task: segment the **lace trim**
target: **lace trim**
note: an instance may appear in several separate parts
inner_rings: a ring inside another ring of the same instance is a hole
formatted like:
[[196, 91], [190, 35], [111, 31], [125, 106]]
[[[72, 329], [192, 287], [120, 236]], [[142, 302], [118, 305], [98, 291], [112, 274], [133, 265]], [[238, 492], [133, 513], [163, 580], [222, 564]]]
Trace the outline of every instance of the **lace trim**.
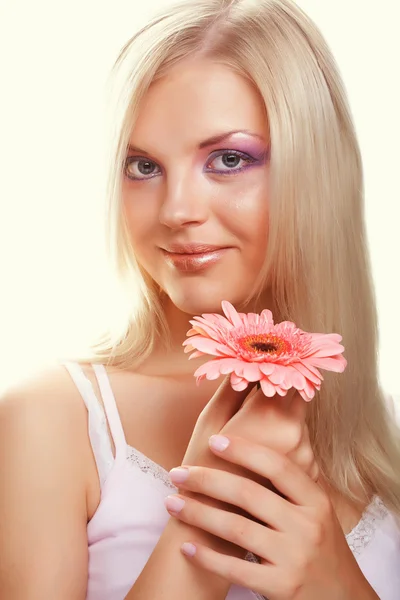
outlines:
[[[248, 552], [245, 557], [245, 560], [254, 563], [258, 563], [259, 565], [260, 561], [259, 558], [252, 553]], [[268, 600], [267, 598], [253, 591], [251, 592], [256, 600]]]
[[[380, 523], [388, 516], [389, 512], [385, 505], [379, 497], [375, 496], [365, 510], [359, 522], [350, 533], [346, 535], [347, 542], [354, 556], [359, 556], [372, 540], [377, 529]], [[259, 559], [249, 551], [244, 559], [254, 563], [260, 563]], [[257, 593], [252, 592], [257, 600], [267, 600], [265, 597]]]
[[166, 470], [139, 451], [131, 446], [127, 446], [127, 459], [131, 466], [136, 466], [143, 472], [151, 475], [154, 479], [159, 480], [169, 488], [176, 491], [177, 489], [170, 480], [169, 474]]
[[387, 516], [389, 512], [388, 510], [379, 497], [375, 496], [364, 512], [359, 522], [351, 532], [345, 536], [350, 548], [355, 556], [360, 555], [363, 550], [367, 547], [372, 540], [378, 526]]
[[[375, 496], [364, 512], [359, 522], [350, 533], [346, 535], [346, 539], [349, 546], [354, 555], [357, 556], [367, 547], [372, 540], [379, 525], [387, 516], [389, 511], [379, 497]], [[138, 467], [142, 472], [150, 474], [154, 479], [159, 480], [165, 485], [172, 490], [177, 490], [170, 480], [168, 472], [162, 467], [134, 448], [128, 445], [127, 450], [127, 460], [134, 466]], [[246, 555], [245, 559], [251, 562], [259, 562], [256, 556], [250, 552]], [[255, 594], [257, 600], [264, 600], [263, 596]]]

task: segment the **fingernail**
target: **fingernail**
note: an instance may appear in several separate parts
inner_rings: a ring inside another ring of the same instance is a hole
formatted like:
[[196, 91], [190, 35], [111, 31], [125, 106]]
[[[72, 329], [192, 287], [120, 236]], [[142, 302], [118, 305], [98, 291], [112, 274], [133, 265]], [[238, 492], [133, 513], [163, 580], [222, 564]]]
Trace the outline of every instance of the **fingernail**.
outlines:
[[187, 480], [187, 479], [189, 475], [189, 469], [182, 467], [178, 467], [180, 468], [175, 468], [173, 469], [169, 472], [170, 478], [173, 483], [182, 483]]
[[183, 508], [185, 504], [185, 501], [181, 498], [177, 496], [172, 495], [167, 497], [164, 502], [166, 507], [169, 512], [176, 513], [176, 514], [180, 512]]
[[219, 435], [214, 435], [209, 438], [209, 446], [213, 449], [220, 452], [224, 451], [229, 445], [231, 441], [227, 438], [223, 436]]
[[186, 555], [192, 557], [195, 555], [197, 548], [196, 550], [196, 546], [191, 543], [184, 543], [181, 547], [181, 551]]

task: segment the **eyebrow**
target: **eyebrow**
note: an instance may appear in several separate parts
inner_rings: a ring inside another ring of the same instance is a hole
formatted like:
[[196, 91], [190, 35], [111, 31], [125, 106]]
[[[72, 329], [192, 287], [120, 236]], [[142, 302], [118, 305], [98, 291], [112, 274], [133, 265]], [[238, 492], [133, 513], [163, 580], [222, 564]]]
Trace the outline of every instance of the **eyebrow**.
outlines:
[[[247, 130], [233, 130], [209, 138], [199, 143], [198, 147], [201, 149], [220, 143], [224, 141], [232, 136], [236, 134], [245, 134], [258, 139], [264, 141], [263, 136], [251, 132]], [[149, 153], [133, 145], [129, 144], [128, 149], [130, 151], [147, 154]]]

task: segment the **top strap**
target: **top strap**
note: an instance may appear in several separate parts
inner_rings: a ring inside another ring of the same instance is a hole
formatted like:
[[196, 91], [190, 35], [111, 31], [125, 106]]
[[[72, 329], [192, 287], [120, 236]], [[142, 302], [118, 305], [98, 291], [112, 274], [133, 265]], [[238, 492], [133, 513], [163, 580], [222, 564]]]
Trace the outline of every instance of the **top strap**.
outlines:
[[86, 376], [82, 368], [78, 363], [70, 362], [64, 362], [63, 364], [69, 373], [82, 397], [88, 412], [88, 432], [99, 476], [100, 483], [102, 488], [111, 470], [115, 460], [112, 449], [110, 437], [107, 426], [106, 415], [103, 406], [95, 394], [91, 381]]
[[127, 445], [115, 398], [106, 369], [103, 364], [93, 364], [92, 366], [96, 376], [105, 409], [110, 430], [115, 445], [116, 453], [116, 460], [120, 457], [126, 457], [126, 449]]

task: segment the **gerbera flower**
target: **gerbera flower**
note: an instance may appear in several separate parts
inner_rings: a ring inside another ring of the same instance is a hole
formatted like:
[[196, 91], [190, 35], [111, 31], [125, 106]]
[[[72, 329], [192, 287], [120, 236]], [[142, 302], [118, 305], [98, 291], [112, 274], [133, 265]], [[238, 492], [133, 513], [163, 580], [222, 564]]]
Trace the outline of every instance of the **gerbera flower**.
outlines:
[[205, 314], [195, 317], [190, 321], [192, 328], [186, 333], [189, 337], [183, 343], [186, 352], [192, 352], [188, 359], [209, 355], [217, 357], [201, 365], [194, 373], [198, 383], [205, 378], [213, 380], [220, 376], [230, 374], [231, 387], [238, 391], [245, 390], [250, 382], [259, 382], [263, 393], [270, 398], [276, 393], [283, 397], [291, 387], [296, 388], [305, 401], [311, 400], [315, 394], [315, 390], [320, 390], [323, 379], [319, 369], [323, 369], [336, 372], [343, 372], [348, 362], [342, 355], [344, 348], [340, 343], [343, 338], [337, 334], [307, 333], [296, 327], [295, 323], [288, 321], [274, 324], [272, 312], [264, 309], [261, 314], [247, 313], [238, 313], [228, 301], [222, 301], [222, 307], [225, 317], [217, 314]]

